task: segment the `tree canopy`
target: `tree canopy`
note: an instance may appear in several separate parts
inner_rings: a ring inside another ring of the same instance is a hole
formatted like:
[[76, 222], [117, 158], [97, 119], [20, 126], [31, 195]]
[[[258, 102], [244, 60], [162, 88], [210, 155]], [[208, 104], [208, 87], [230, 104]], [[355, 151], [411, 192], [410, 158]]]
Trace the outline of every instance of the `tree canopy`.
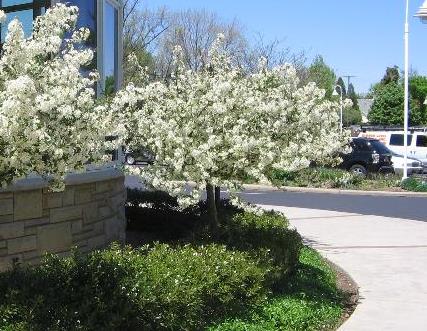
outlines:
[[334, 72], [324, 61], [322, 56], [318, 55], [311, 64], [308, 69], [308, 81], [316, 83], [317, 87], [324, 89], [326, 93], [326, 98], [331, 99], [336, 80], [336, 76]]
[[[371, 111], [368, 116], [369, 121], [373, 124], [386, 125], [403, 125], [404, 117], [404, 88], [403, 83], [400, 79], [398, 67], [388, 67], [383, 79], [372, 88], [372, 95], [374, 99]], [[421, 125], [427, 123], [426, 106], [423, 104], [427, 95], [427, 78], [423, 76], [414, 75], [410, 77], [409, 84], [410, 99], [409, 100], [409, 121], [410, 125]]]
[[[260, 60], [257, 72], [249, 75], [233, 64], [232, 57], [222, 45], [224, 39], [221, 35], [210, 50], [202, 68], [190, 69], [180, 48], [175, 49], [176, 70], [168, 84], [158, 82], [138, 87], [130, 85], [123, 91], [118, 93], [112, 105], [113, 112], [122, 116], [118, 122], [125, 124], [124, 133], [130, 133], [131, 144], [145, 144], [156, 156], [156, 163], [138, 170], [147, 184], [179, 196], [182, 202], [198, 200], [205, 188], [209, 193], [214, 186], [221, 186], [233, 192], [239, 187], [242, 179], [250, 176], [262, 182], [268, 181], [267, 174], [274, 169], [297, 170], [308, 166], [313, 161], [320, 163], [331, 161], [333, 152], [342, 148], [344, 138], [339, 133], [338, 103], [326, 99], [324, 90], [320, 89], [313, 83], [300, 87], [295, 68], [289, 64], [271, 68], [267, 66], [265, 59]], [[195, 187], [189, 196], [187, 186], [176, 179], [194, 183]]]

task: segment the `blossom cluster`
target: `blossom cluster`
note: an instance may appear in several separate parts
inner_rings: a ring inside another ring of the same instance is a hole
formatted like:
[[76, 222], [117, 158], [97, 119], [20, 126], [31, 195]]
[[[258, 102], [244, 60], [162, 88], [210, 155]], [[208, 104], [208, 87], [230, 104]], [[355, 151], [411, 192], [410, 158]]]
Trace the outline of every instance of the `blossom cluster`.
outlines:
[[[89, 32], [85, 29], [75, 29], [78, 15], [78, 8], [59, 4], [35, 20], [32, 35], [26, 39], [21, 22], [15, 19], [10, 22], [0, 58], [0, 179], [3, 187], [15, 180], [31, 174], [41, 175], [59, 183], [68, 172], [82, 170], [88, 161], [94, 162], [103, 158], [105, 136], [111, 124], [111, 118], [106, 107], [96, 105], [95, 91], [98, 74], [85, 69], [94, 56], [92, 50], [82, 47]], [[5, 19], [4, 13], [0, 12], [0, 21]]]
[[[183, 62], [180, 49], [176, 48], [175, 71], [169, 82], [156, 82], [137, 87], [131, 84], [117, 94], [111, 105], [112, 111], [118, 116], [117, 123], [121, 123], [121, 134], [126, 136], [126, 141], [132, 146], [144, 146], [156, 154], [156, 162], [152, 165], [136, 170], [147, 184], [180, 197], [183, 204], [199, 199], [207, 183], [226, 188], [232, 193], [238, 190], [243, 178], [251, 177], [267, 183], [267, 174], [274, 169], [296, 170], [309, 166], [310, 162], [324, 163], [331, 160], [335, 152], [341, 149], [347, 138], [339, 132], [339, 104], [325, 99], [325, 92], [313, 83], [300, 87], [295, 67], [289, 64], [269, 69], [264, 59], [260, 59], [257, 73], [248, 75], [232, 64], [231, 58], [222, 46], [222, 36], [219, 36], [209, 53], [209, 58], [204, 68], [198, 71], [189, 70]], [[194, 189], [182, 184], [192, 182]]]

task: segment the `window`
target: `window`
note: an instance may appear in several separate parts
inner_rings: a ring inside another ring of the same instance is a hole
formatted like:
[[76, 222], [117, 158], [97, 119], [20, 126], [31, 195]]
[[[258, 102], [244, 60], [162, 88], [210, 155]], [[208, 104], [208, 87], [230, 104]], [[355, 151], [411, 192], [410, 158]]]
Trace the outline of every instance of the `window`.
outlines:
[[371, 150], [367, 141], [362, 139], [355, 139], [353, 140], [354, 146], [356, 151], [363, 152], [371, 152]]
[[112, 5], [109, 1], [105, 1], [105, 5], [103, 13], [103, 53], [102, 51], [103, 59], [103, 91], [105, 95], [111, 95], [117, 90], [118, 86], [118, 11], [116, 7]]
[[79, 8], [79, 15], [76, 27], [79, 28], [85, 27], [85, 28], [89, 29], [90, 33], [88, 40], [86, 42], [85, 47], [91, 48], [95, 53], [93, 60], [90, 65], [85, 68], [89, 71], [97, 69], [97, 58], [96, 54], [97, 48], [97, 0], [68, 0], [66, 1], [62, 1], [68, 4]]
[[374, 151], [380, 154], [388, 154], [386, 153], [392, 154], [391, 150], [388, 149], [384, 144], [377, 140], [372, 140], [370, 141], [369, 142], [370, 146], [372, 147]]
[[425, 135], [419, 135], [417, 136], [416, 145], [418, 147], [427, 147], [427, 136]]
[[7, 15], [7, 19], [5, 23], [0, 25], [0, 44], [4, 43], [7, 31], [7, 27], [10, 22], [11, 21], [16, 18], [22, 23], [24, 32], [26, 37], [30, 36], [32, 32], [32, 24], [34, 19], [38, 16], [44, 13], [46, 7], [50, 6], [50, 0], [36, 0], [32, 1], [28, 0], [0, 0], [0, 7]]
[[[404, 146], [404, 135], [402, 134], [391, 134], [390, 139], [390, 145], [393, 146]], [[407, 142], [408, 146], [411, 145], [412, 141], [412, 135], [408, 134], [410, 135], [407, 135]]]

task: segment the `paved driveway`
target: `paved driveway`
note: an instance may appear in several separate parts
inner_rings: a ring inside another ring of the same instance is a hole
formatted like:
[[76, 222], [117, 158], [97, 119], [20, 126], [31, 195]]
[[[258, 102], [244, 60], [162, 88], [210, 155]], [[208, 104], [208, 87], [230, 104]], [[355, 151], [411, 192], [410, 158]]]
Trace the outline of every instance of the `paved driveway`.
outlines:
[[360, 331], [394, 331], [419, 331], [427, 331], [427, 223], [423, 222], [378, 216], [373, 216], [333, 211], [264, 205], [263, 208], [281, 210], [289, 217], [292, 225], [296, 227], [310, 245], [317, 249], [325, 256], [348, 272], [360, 287], [360, 303], [349, 320], [339, 330]]

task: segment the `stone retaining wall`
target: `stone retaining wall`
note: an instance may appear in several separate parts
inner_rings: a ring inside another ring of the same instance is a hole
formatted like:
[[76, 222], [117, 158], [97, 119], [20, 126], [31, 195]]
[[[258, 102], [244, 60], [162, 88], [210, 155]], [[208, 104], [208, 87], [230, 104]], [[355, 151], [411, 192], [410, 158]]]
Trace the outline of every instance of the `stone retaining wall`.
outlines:
[[73, 247], [85, 252], [104, 247], [114, 241], [124, 242], [126, 224], [124, 206], [126, 196], [123, 173], [115, 169], [107, 169], [79, 175], [73, 175], [67, 178], [65, 191], [57, 193], [50, 192], [41, 179], [18, 183], [9, 189], [0, 191], [0, 271], [8, 268], [14, 263], [22, 263], [37, 264], [45, 253], [57, 253], [61, 255], [67, 255]]

